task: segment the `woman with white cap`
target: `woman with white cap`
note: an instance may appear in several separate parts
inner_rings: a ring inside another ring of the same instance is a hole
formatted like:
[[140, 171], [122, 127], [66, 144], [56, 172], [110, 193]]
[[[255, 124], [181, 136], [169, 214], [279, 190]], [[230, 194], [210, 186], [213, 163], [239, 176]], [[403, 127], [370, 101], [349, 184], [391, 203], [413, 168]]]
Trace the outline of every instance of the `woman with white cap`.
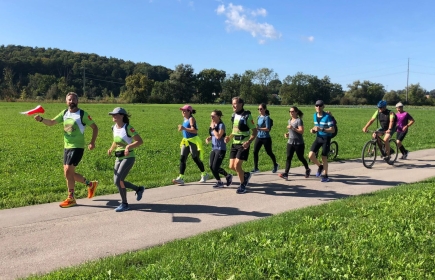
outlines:
[[144, 143], [141, 137], [129, 123], [129, 115], [126, 110], [120, 107], [118, 107], [108, 114], [112, 116], [112, 119], [115, 124], [112, 128], [113, 132], [113, 142], [107, 153], [110, 156], [114, 150], [116, 158], [114, 168], [114, 183], [118, 188], [121, 198], [121, 204], [114, 210], [117, 212], [122, 212], [130, 209], [127, 200], [127, 195], [126, 188], [133, 189], [136, 193], [136, 197], [137, 201], [141, 200], [145, 189], [143, 186], [137, 186], [129, 182], [125, 181], [125, 179], [135, 162], [135, 153], [133, 149], [135, 149]]
[[190, 152], [192, 158], [200, 170], [201, 176], [200, 183], [204, 183], [208, 180], [208, 175], [205, 171], [204, 165], [202, 161], [203, 155], [202, 141], [197, 135], [198, 130], [195, 118], [192, 116], [197, 112], [190, 105], [186, 104], [186, 105], [180, 108], [184, 119], [183, 123], [178, 125], [178, 131], [182, 132], [183, 138], [180, 144], [181, 151], [180, 160], [180, 173], [177, 178], [172, 180], [173, 184], [184, 185], [184, 174], [186, 167], [187, 158]]
[[397, 136], [396, 142], [398, 147], [402, 154], [401, 160], [402, 159], [407, 159], [408, 154], [409, 152], [405, 148], [402, 143], [408, 131], [408, 128], [412, 125], [413, 125], [415, 121], [409, 113], [403, 110], [403, 104], [400, 102], [396, 104], [397, 113], [396, 114], [397, 120], [397, 124], [396, 128]]

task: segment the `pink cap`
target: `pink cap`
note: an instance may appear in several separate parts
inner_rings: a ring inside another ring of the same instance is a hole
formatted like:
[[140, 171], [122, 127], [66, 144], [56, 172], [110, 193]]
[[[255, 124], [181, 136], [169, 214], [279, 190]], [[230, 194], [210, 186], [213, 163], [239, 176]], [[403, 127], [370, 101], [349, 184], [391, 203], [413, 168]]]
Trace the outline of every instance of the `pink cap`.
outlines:
[[193, 108], [189, 105], [188, 104], [184, 105], [184, 106], [179, 109], [181, 110], [187, 110], [191, 112], [193, 111]]

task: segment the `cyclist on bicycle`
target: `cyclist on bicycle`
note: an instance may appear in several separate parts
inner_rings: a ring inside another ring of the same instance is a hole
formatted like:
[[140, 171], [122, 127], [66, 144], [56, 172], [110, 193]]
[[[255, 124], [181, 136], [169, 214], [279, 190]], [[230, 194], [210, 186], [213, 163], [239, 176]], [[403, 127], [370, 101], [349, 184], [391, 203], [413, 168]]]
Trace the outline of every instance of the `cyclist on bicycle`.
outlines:
[[382, 150], [382, 144], [378, 138], [378, 144], [385, 161], [390, 164], [390, 146], [389, 141], [392, 136], [396, 130], [396, 117], [395, 113], [387, 109], [387, 102], [383, 100], [380, 100], [377, 105], [378, 109], [367, 123], [362, 130], [366, 133], [371, 124], [372, 124], [376, 119], [380, 126], [373, 134], [372, 137], [375, 138], [378, 136], [384, 136], [385, 151]]

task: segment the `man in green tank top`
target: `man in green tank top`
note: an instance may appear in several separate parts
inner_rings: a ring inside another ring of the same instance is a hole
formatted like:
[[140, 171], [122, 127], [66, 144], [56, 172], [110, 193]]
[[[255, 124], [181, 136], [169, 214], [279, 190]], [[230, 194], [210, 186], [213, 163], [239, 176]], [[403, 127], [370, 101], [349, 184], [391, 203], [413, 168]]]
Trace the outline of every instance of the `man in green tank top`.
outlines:
[[64, 175], [67, 181], [68, 193], [68, 198], [58, 205], [63, 208], [71, 207], [76, 205], [76, 201], [74, 196], [75, 182], [80, 182], [85, 184], [88, 188], [88, 198], [92, 198], [95, 194], [96, 189], [98, 185], [98, 181], [90, 181], [88, 180], [80, 174], [76, 173], [75, 169], [80, 162], [84, 153], [85, 143], [84, 132], [86, 124], [91, 127], [93, 131], [92, 137], [87, 149], [91, 150], [95, 148], [95, 143], [98, 133], [98, 128], [88, 113], [78, 108], [78, 94], [71, 92], [66, 95], [66, 102], [68, 109], [61, 112], [55, 117], [52, 119], [45, 119], [37, 114], [34, 118], [35, 120], [48, 126], [52, 126], [59, 123], [63, 123], [64, 129], [64, 159], [63, 163], [64, 169]]

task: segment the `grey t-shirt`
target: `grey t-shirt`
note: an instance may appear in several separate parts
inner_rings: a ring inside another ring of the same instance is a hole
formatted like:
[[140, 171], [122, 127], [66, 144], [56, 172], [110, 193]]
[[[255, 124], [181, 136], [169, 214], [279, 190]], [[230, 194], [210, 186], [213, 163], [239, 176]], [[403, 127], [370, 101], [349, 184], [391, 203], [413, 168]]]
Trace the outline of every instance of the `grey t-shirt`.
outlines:
[[[289, 130], [289, 135], [288, 144], [299, 145], [304, 144], [303, 135], [297, 132], [290, 129]], [[302, 119], [298, 118], [295, 120], [290, 119], [289, 118], [288, 123], [292, 127], [296, 129], [303, 125], [303, 123]]]

